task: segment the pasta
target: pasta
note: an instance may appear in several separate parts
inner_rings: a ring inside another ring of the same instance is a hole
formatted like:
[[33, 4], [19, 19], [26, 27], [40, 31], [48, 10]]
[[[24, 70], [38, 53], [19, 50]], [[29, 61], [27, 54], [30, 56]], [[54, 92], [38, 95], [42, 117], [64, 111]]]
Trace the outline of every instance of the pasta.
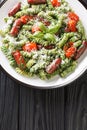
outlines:
[[87, 47], [87, 41], [85, 31], [82, 23], [78, 15], [73, 11], [69, 5], [65, 0], [57, 1], [51, 0], [43, 1], [42, 3], [37, 0], [37, 4], [31, 1], [31, 3], [28, 2], [25, 4], [19, 2], [15, 7], [17, 9], [14, 9], [9, 12], [8, 13], [8, 17], [4, 18], [4, 20], [7, 25], [5, 29], [4, 30], [0, 30], [0, 34], [2, 38], [2, 44], [3, 42], [1, 49], [9, 61], [10, 65], [16, 70], [16, 72], [24, 76], [32, 77], [37, 76], [41, 79], [44, 80], [49, 79], [57, 75], [58, 75], [62, 78], [66, 77], [67, 76], [74, 71], [78, 64], [78, 58], [83, 54]]

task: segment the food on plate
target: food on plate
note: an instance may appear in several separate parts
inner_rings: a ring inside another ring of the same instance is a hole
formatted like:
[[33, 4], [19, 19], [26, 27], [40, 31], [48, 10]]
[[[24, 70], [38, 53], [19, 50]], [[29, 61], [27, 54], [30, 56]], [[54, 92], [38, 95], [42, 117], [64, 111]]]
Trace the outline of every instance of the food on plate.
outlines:
[[82, 23], [79, 16], [74, 12], [66, 1], [62, 0], [26, 0], [27, 3], [18, 2], [12, 9], [12, 6], [10, 11], [8, 11], [8, 16], [4, 19], [6, 24], [5, 29], [0, 30], [0, 34], [2, 38], [2, 45], [1, 49], [8, 59], [11, 66], [19, 73], [25, 76], [33, 77], [36, 76], [44, 80], [49, 79], [53, 77], [58, 75], [63, 78], [70, 74], [70, 73], [74, 71], [78, 64], [78, 60], [82, 55], [85, 51], [87, 47], [87, 41], [85, 31]]

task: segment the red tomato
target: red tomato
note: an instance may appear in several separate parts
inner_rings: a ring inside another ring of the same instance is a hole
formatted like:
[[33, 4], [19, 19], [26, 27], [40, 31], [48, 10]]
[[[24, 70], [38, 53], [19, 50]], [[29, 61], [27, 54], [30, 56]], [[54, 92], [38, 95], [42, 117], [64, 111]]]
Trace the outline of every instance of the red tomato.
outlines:
[[22, 17], [20, 18], [22, 23], [25, 24], [28, 22], [29, 18], [29, 16], [27, 15], [22, 15], [24, 16], [20, 16]]
[[76, 32], [77, 31], [76, 26], [76, 21], [74, 20], [69, 20], [68, 25], [69, 30], [72, 32]]
[[40, 29], [38, 25], [33, 25], [32, 28], [32, 33], [37, 32], [35, 31], [40, 31]]
[[30, 20], [31, 20], [35, 17], [34, 16], [22, 15], [24, 16], [20, 16], [22, 17], [20, 18], [22, 23], [25, 24]]
[[61, 5], [61, 4], [62, 3], [57, 0], [51, 0], [52, 5], [55, 7], [57, 7]]
[[67, 49], [65, 54], [67, 58], [72, 58], [70, 57], [74, 56], [75, 52], [76, 52], [76, 48], [73, 46], [71, 46], [68, 50]]
[[73, 42], [68, 42], [68, 43], [64, 45], [63, 50], [66, 52], [69, 48], [73, 46]]
[[24, 59], [20, 53], [21, 52], [17, 50], [11, 54], [13, 55], [13, 56], [16, 62], [20, 68], [25, 68], [25, 63]]
[[23, 50], [29, 52], [37, 50], [37, 44], [33, 42], [30, 42], [28, 43], [23, 46]]
[[79, 20], [79, 16], [73, 12], [70, 12], [69, 11], [68, 16], [71, 20], [75, 20], [77, 23]]

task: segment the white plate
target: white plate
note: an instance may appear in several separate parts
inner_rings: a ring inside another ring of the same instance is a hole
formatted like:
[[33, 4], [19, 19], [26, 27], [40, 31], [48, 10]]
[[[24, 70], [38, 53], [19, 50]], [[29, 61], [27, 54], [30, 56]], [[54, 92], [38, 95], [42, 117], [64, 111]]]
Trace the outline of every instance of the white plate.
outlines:
[[[68, 84], [78, 78], [87, 68], [87, 49], [84, 54], [81, 57], [78, 62], [78, 65], [75, 71], [66, 78], [61, 78], [57, 76], [54, 78], [50, 80], [45, 81], [41, 80], [38, 78], [27, 78], [16, 73], [14, 69], [10, 66], [8, 61], [2, 52], [0, 50], [0, 63], [1, 65], [8, 74], [9, 74], [15, 79], [29, 86], [32, 86], [38, 88], [36, 87], [41, 88], [54, 88], [63, 86]], [[76, 0], [72, 1], [74, 0], [66, 0], [70, 5], [74, 11], [78, 14], [85, 28], [86, 33], [87, 35], [87, 12], [86, 10], [80, 2]], [[3, 28], [4, 24], [3, 18], [7, 16], [8, 10], [12, 7], [14, 7], [12, 6], [20, 0], [13, 0], [15, 1], [9, 0], [8, 0], [0, 10], [1, 13], [0, 18], [0, 29]], [[2, 43], [0, 41], [0, 47]], [[28, 0], [24, 0], [26, 1]]]

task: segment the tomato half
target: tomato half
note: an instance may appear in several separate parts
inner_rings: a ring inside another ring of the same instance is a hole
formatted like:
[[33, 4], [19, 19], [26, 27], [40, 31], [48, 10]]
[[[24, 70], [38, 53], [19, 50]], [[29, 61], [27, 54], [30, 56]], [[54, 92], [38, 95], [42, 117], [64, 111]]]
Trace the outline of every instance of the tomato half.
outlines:
[[79, 20], [79, 16], [73, 12], [70, 12], [69, 11], [68, 16], [71, 20], [75, 20], [77, 23]]
[[52, 5], [55, 7], [57, 7], [61, 5], [61, 4], [62, 3], [57, 0], [51, 0]]
[[28, 43], [23, 46], [23, 50], [29, 52], [37, 50], [37, 44], [33, 42], [30, 42]]
[[64, 45], [63, 50], [66, 52], [69, 48], [73, 46], [74, 43], [72, 42], [68, 42], [68, 43]]
[[21, 18], [22, 23], [25, 24], [28, 22], [29, 18], [29, 16], [27, 15], [23, 15]]
[[76, 48], [73, 46], [70, 47], [70, 48], [66, 50], [65, 54], [67, 58], [72, 58], [70, 57], [74, 56], [75, 52], [76, 52]]
[[77, 31], [76, 27], [76, 23], [77, 24], [75, 20], [69, 20], [68, 25], [69, 30], [72, 32], [76, 32]]

